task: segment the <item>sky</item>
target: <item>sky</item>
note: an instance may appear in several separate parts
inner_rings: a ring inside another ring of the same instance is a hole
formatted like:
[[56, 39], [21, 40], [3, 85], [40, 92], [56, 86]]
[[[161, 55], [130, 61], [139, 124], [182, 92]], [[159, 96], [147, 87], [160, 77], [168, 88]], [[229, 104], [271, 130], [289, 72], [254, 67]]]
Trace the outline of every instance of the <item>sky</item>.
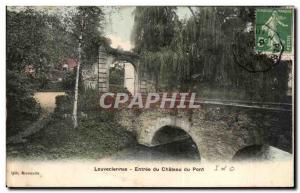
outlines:
[[135, 7], [119, 7], [118, 9], [114, 11], [109, 14], [110, 10], [111, 11], [108, 7], [108, 10], [104, 11], [108, 14], [106, 14], [106, 16], [105, 35], [107, 37], [111, 39], [112, 44], [111, 46], [115, 48], [119, 47], [125, 50], [129, 50], [133, 48], [133, 46], [130, 41], [131, 31], [133, 28], [134, 21], [134, 17], [133, 12]]

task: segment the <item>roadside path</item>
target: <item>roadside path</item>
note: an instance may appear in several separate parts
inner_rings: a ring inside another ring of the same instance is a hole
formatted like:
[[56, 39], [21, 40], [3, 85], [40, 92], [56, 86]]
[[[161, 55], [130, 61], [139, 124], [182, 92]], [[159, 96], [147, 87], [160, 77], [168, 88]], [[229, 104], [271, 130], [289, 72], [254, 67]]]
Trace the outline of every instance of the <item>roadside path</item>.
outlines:
[[36, 133], [44, 127], [50, 121], [49, 117], [54, 110], [56, 105], [55, 100], [56, 96], [65, 95], [65, 93], [63, 92], [38, 92], [36, 93], [35, 93], [34, 97], [38, 103], [40, 103], [42, 110], [42, 114], [40, 118], [35, 122], [21, 132], [13, 136], [8, 138], [6, 143], [9, 144], [14, 144], [23, 143], [27, 141], [26, 138]]

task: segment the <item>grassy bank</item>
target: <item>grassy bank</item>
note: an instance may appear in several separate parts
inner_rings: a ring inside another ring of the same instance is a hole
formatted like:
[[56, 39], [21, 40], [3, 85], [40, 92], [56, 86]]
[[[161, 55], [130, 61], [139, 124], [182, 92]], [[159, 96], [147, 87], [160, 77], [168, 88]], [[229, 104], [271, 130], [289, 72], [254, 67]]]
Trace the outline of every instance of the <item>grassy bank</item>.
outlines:
[[103, 122], [91, 119], [82, 120], [79, 127], [77, 129], [73, 129], [71, 120], [67, 119], [59, 120], [55, 119], [39, 132], [29, 137], [25, 143], [12, 145], [8, 145], [7, 150], [8, 157], [27, 159], [51, 159], [49, 160], [58, 159], [99, 159], [113, 154], [135, 143], [134, 137], [116, 124]]

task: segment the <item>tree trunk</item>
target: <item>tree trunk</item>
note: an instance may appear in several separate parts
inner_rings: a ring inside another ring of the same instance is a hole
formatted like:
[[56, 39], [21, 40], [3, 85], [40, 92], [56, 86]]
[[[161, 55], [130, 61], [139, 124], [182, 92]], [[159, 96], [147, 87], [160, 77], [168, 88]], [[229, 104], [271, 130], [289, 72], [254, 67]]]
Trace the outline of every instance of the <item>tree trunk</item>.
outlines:
[[78, 61], [76, 77], [74, 100], [73, 113], [73, 122], [74, 128], [77, 128], [78, 126], [77, 112], [78, 100], [78, 92], [79, 78], [80, 72], [81, 56], [81, 47], [82, 35], [82, 31], [79, 38], [78, 49]]

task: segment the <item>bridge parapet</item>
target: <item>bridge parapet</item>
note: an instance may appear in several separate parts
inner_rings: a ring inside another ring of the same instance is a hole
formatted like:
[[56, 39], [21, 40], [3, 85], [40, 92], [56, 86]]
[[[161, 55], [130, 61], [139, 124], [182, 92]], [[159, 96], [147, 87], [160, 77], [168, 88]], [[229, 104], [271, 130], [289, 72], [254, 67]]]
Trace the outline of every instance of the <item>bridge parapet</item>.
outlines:
[[[289, 126], [282, 122], [292, 116], [285, 112], [263, 109], [256, 109], [216, 105], [207, 105], [202, 105], [201, 110], [192, 110], [188, 111], [184, 110], [175, 111], [168, 111], [164, 109], [150, 109], [139, 111], [135, 111], [131, 109], [123, 109], [119, 112], [118, 121], [132, 132], [136, 134], [137, 140], [140, 144], [145, 145], [150, 147], [172, 142], [178, 140], [183, 139], [190, 136], [197, 146], [201, 159], [208, 160], [230, 160], [235, 156], [237, 152], [245, 148], [268, 145], [272, 145], [276, 147], [277, 144], [269, 140], [270, 138], [274, 139], [275, 131], [289, 130]], [[169, 138], [160, 137], [166, 141], [156, 140], [157, 136], [161, 134], [161, 130], [166, 127], [173, 128], [175, 133], [176, 128], [182, 130], [186, 135], [173, 136]], [[286, 133], [284, 137], [285, 141], [289, 141], [290, 133]], [[285, 113], [285, 117], [281, 116]]]

